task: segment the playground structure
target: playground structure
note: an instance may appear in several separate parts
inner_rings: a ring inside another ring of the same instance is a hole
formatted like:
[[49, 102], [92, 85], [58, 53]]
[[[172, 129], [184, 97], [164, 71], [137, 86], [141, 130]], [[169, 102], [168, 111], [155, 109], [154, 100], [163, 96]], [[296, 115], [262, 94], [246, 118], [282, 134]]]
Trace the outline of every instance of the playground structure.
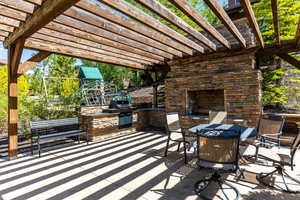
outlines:
[[82, 105], [87, 106], [101, 106], [108, 105], [111, 100], [126, 100], [130, 101], [131, 97], [124, 91], [119, 91], [116, 85], [112, 83], [105, 82], [101, 73], [98, 68], [82, 66], [79, 70], [78, 78], [51, 77], [43, 77], [43, 86], [46, 99], [48, 103], [55, 104], [61, 101], [58, 98], [59, 95], [55, 95], [51, 98], [49, 92], [51, 85], [52, 84], [48, 82], [52, 80], [58, 80], [56, 79], [67, 81], [65, 80], [76, 81], [80, 84], [76, 92], [79, 92], [82, 98]]
[[131, 99], [129, 95], [124, 92], [119, 92], [115, 84], [104, 82], [103, 76], [102, 75], [98, 68], [90, 67], [80, 67], [79, 74], [80, 86], [80, 90], [86, 106], [108, 105], [112, 99], [115, 100], [129, 100]]

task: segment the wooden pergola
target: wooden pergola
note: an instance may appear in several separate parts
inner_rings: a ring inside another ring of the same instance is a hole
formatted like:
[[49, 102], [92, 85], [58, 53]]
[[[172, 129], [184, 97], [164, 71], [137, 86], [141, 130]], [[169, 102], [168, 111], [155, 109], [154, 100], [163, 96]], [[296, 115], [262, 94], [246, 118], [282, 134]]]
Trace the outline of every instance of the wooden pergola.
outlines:
[[[277, 55], [288, 62], [300, 68], [300, 62], [286, 53], [300, 51], [300, 18], [294, 41], [280, 41], [277, 4], [276, 0], [272, 0], [273, 19], [277, 42], [273, 45], [265, 46], [249, 0], [240, 0], [244, 12], [243, 15], [247, 18], [258, 42], [258, 47], [247, 47], [245, 40], [229, 16], [217, 0], [205, 0], [205, 2], [239, 43], [239, 48], [232, 48], [230, 42], [226, 39], [211, 25], [185, 0], [171, 0], [169, 1], [202, 28], [202, 32], [197, 31], [156, 0], [135, 0], [154, 13], [180, 29], [187, 34], [180, 34], [124, 0], [0, 0], [0, 39], [8, 50], [9, 95], [8, 108], [8, 120], [9, 158], [17, 156], [17, 131], [18, 117], [17, 98], [18, 94], [17, 87], [17, 78], [52, 53], [100, 62], [113, 64], [139, 70], [156, 71], [165, 69], [169, 61], [188, 58], [198, 55], [209, 56], [228, 55], [236, 51], [257, 49], [257, 54]], [[19, 63], [24, 48], [40, 51], [39, 53], [23, 63]], [[217, 44], [204, 35], [209, 35], [226, 49], [219, 53]]]

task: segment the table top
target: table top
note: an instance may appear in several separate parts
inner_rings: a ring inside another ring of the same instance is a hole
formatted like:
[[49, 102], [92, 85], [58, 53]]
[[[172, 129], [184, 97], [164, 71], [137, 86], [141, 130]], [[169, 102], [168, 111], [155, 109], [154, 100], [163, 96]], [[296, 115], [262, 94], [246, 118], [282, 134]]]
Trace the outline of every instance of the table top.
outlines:
[[257, 131], [253, 128], [251, 128], [239, 125], [229, 124], [199, 124], [201, 125], [194, 126], [190, 128], [189, 127], [189, 132], [205, 137], [224, 138], [231, 138], [236, 137], [240, 135], [240, 138], [244, 138], [243, 139], [257, 136], [258, 135]]

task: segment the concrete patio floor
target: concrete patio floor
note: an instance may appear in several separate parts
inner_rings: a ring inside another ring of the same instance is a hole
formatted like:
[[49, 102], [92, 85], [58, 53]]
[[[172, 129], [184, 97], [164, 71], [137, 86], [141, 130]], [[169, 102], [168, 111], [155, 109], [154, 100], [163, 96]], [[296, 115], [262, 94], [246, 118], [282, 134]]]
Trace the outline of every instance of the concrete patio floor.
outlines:
[[[166, 199], [174, 200], [193, 199], [198, 199], [193, 190], [194, 183], [201, 178], [208, 175], [208, 170], [199, 170], [195, 164], [196, 159], [192, 157], [192, 153], [189, 154], [189, 164], [185, 166], [182, 158], [182, 154], [175, 152], [176, 148], [174, 144], [170, 150], [173, 151], [166, 159], [163, 155], [166, 142], [166, 135], [159, 132], [151, 131], [153, 132], [137, 132], [124, 135], [98, 142], [92, 142], [88, 147], [85, 143], [79, 144], [72, 142], [65, 142], [55, 146], [50, 146], [43, 149], [43, 153], [40, 159], [36, 154], [32, 156], [25, 153], [21, 155], [18, 159], [8, 161], [3, 158], [0, 162], [0, 199], [7, 200], [13, 199], [16, 200], [34, 199], [39, 200], [56, 200], [65, 199], [78, 200], [82, 199], [89, 200], [98, 199], [116, 200], [120, 199], [125, 200], [145, 199], [143, 200]], [[257, 199], [262, 200], [282, 199], [287, 200], [291, 200], [300, 199], [300, 195], [282, 193], [270, 190], [263, 187], [254, 182], [252, 183], [241, 181], [233, 183], [239, 190], [243, 199], [253, 200]], [[241, 168], [255, 173], [272, 171], [273, 168], [269, 166], [263, 166], [241, 162]], [[296, 169], [291, 173], [300, 178], [300, 154], [295, 157], [296, 163]], [[254, 149], [247, 148], [243, 154], [252, 154]], [[215, 199], [222, 199], [219, 191], [215, 191]], [[276, 148], [271, 150], [267, 149], [267, 153], [271, 155], [275, 151], [279, 150]], [[227, 179], [234, 180], [234, 175], [227, 175]], [[280, 152], [288, 150], [281, 148]]]

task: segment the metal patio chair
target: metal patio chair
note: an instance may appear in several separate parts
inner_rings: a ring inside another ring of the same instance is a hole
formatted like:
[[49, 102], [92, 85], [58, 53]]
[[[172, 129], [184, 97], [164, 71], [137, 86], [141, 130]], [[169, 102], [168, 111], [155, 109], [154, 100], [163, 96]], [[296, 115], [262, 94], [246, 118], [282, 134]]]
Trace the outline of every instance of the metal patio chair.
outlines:
[[[281, 142], [280, 137], [282, 134], [282, 130], [286, 119], [280, 116], [273, 116], [271, 115], [267, 116], [261, 115], [259, 121], [257, 128], [257, 131], [259, 136], [254, 140], [249, 140], [243, 141], [255, 147], [256, 148], [255, 155], [255, 161], [259, 160], [258, 159], [259, 148], [262, 147], [267, 147], [267, 148], [271, 147], [271, 144], [280, 148]], [[265, 144], [268, 143], [268, 145]]]
[[[277, 157], [280, 159], [272, 159], [276, 156], [275, 155], [270, 158], [270, 156], [258, 155], [262, 158], [272, 162], [276, 169], [269, 173], [261, 173], [257, 175], [257, 178], [259, 182], [268, 187], [277, 189], [285, 192], [296, 193], [300, 193], [300, 188], [296, 190], [292, 189], [288, 187], [286, 179], [289, 179], [300, 186], [300, 180], [295, 179], [295, 178], [288, 174], [284, 168], [286, 166], [290, 166], [292, 171], [293, 170], [295, 165], [294, 162], [294, 158], [297, 151], [300, 147], [300, 130], [292, 143], [289, 147], [290, 152], [289, 155], [280, 153], [277, 153]], [[280, 188], [274, 184], [272, 184], [266, 180], [272, 180], [272, 179], [276, 173], [280, 175], [283, 181], [285, 188], [280, 187]], [[270, 147], [274, 147], [274, 143], [267, 143], [266, 141], [265, 146], [270, 145]], [[285, 139], [279, 139], [283, 141]]]
[[209, 113], [209, 123], [212, 124], [220, 124], [227, 123], [227, 112], [225, 111], [214, 111], [210, 110]]
[[[209, 185], [213, 182], [217, 184], [219, 189], [221, 189], [223, 194], [227, 197], [223, 187], [225, 185], [234, 191], [236, 195], [235, 199], [239, 199], [240, 194], [236, 187], [231, 184], [222, 177], [222, 174], [227, 173], [235, 173], [239, 176], [238, 172], [243, 173], [240, 169], [239, 164], [239, 154], [240, 134], [238, 133], [233, 134], [233, 136], [227, 137], [232, 134], [226, 131], [227, 130], [223, 130], [226, 138], [212, 137], [205, 137], [198, 135], [198, 160], [197, 165], [201, 168], [205, 168], [213, 170], [213, 172], [211, 175], [200, 180], [195, 183], [194, 188], [197, 195], [205, 199], [210, 199], [204, 194]], [[219, 131], [217, 130], [210, 130], [213, 131]]]
[[[169, 147], [169, 142], [172, 141], [178, 142], [177, 152], [179, 152], [181, 143], [183, 143], [184, 155], [184, 161], [186, 165], [187, 163], [187, 156], [186, 149], [187, 149], [186, 145], [188, 145], [190, 149], [191, 145], [191, 143], [187, 141], [186, 142], [186, 137], [190, 135], [185, 135], [185, 134], [182, 130], [180, 123], [180, 120], [178, 112], [172, 112], [170, 113], [166, 113], [166, 122], [167, 120], [166, 128], [168, 135], [167, 143], [165, 151], [165, 156], [167, 156]], [[172, 139], [171, 135], [173, 134], [180, 134], [181, 139]]]

